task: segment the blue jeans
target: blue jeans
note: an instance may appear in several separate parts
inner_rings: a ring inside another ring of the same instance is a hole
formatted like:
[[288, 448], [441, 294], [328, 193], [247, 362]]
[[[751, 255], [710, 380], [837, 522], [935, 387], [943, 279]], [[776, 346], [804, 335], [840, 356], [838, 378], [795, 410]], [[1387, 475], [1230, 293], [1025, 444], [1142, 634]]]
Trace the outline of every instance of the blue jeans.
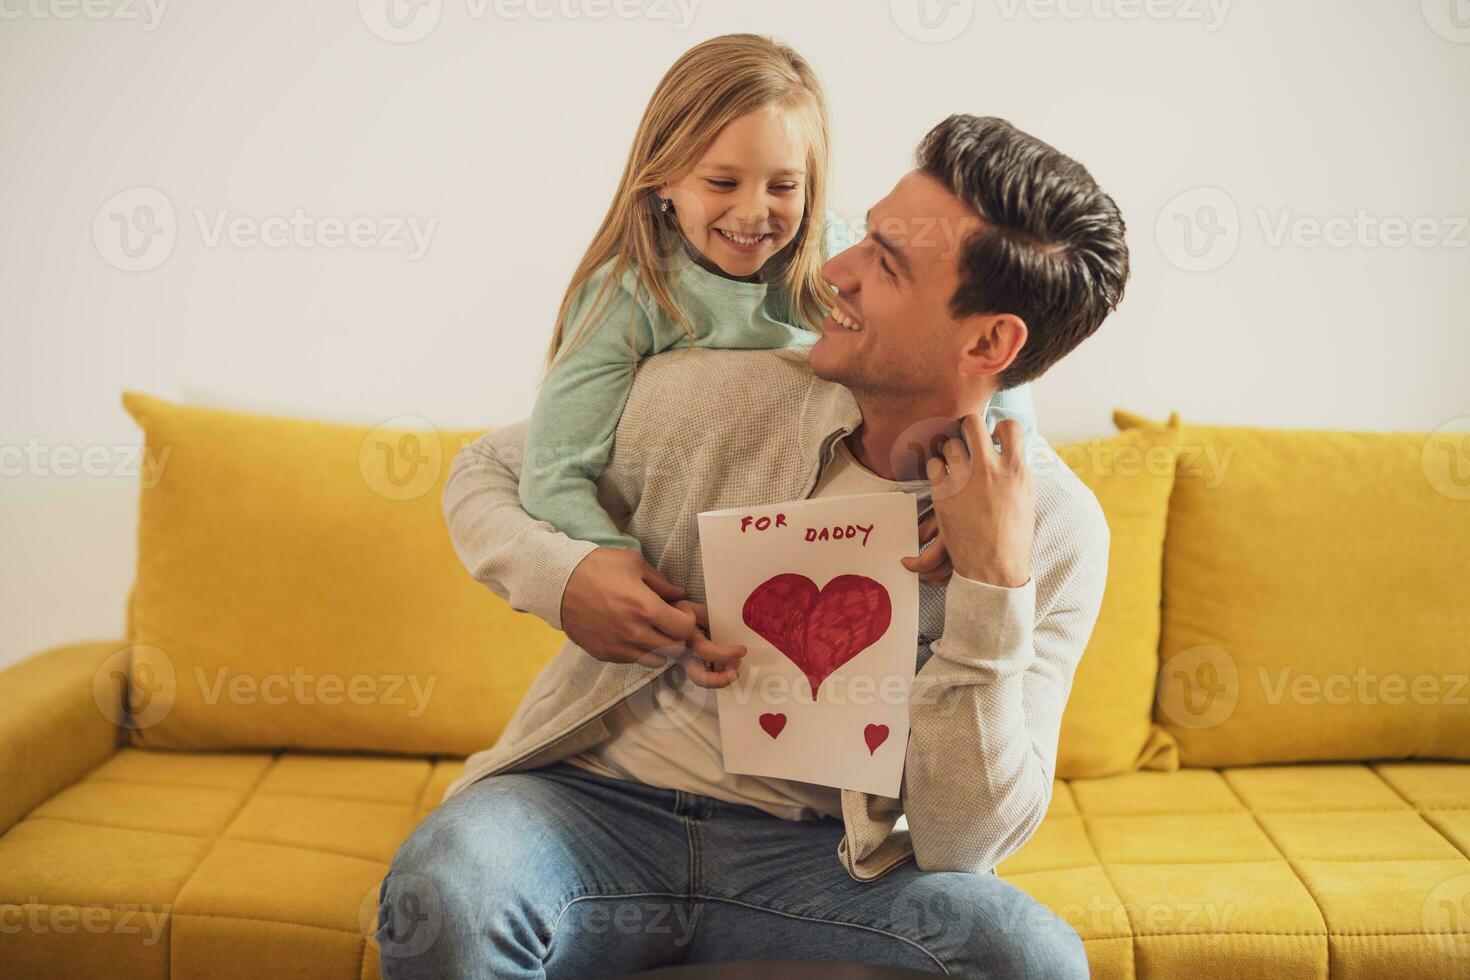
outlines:
[[881, 964], [959, 976], [1057, 980], [1089, 976], [1086, 955], [1075, 931], [1023, 891], [991, 874], [919, 871], [911, 858], [872, 882], [853, 881], [835, 854], [845, 826], [835, 818], [795, 822], [707, 796], [599, 776], [560, 761], [543, 769], [494, 775], [476, 782], [432, 812], [401, 847], [383, 884], [377, 931], [383, 978], [578, 978], [609, 976], [674, 964], [742, 960], [823, 960]]

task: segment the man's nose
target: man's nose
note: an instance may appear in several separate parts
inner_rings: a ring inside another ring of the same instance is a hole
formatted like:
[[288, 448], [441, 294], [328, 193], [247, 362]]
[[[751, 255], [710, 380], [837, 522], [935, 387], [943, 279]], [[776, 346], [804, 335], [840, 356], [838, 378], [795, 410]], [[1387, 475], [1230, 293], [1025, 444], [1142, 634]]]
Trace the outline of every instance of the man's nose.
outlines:
[[821, 277], [841, 293], [848, 294], [856, 293], [858, 280], [854, 272], [855, 265], [852, 258], [857, 249], [849, 248], [829, 259], [821, 268]]

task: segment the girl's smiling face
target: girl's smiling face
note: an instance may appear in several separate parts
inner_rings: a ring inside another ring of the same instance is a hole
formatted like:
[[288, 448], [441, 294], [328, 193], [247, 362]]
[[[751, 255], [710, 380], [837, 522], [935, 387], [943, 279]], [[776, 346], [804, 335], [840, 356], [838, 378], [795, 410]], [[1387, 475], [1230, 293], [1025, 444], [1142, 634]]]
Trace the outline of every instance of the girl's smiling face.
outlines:
[[693, 168], [683, 177], [660, 189], [660, 196], [672, 200], [679, 226], [694, 249], [728, 275], [741, 279], [756, 274], [766, 262], [794, 239], [805, 213], [807, 144], [796, 112], [775, 107], [746, 114], [727, 124]]

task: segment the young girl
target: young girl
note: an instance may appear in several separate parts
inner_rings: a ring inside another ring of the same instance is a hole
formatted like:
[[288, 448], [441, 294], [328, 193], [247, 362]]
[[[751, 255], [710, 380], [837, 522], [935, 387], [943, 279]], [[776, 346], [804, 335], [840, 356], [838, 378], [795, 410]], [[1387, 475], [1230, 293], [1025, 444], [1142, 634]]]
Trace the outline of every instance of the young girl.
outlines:
[[[549, 370], [533, 408], [519, 493], [524, 510], [571, 537], [608, 547], [640, 550], [639, 541], [621, 532], [597, 502], [595, 482], [604, 469], [639, 359], [679, 346], [755, 349], [814, 344], [835, 292], [819, 275], [826, 258], [852, 244], [850, 231], [825, 210], [829, 129], [824, 96], [810, 66], [789, 47], [758, 35], [736, 34], [706, 40], [681, 56], [659, 83], [641, 121], [613, 203], [565, 293], [548, 357]], [[992, 397], [987, 422], [1015, 416], [1029, 435], [1035, 429], [1028, 385]], [[824, 237], [812, 233], [812, 214], [825, 217]]]

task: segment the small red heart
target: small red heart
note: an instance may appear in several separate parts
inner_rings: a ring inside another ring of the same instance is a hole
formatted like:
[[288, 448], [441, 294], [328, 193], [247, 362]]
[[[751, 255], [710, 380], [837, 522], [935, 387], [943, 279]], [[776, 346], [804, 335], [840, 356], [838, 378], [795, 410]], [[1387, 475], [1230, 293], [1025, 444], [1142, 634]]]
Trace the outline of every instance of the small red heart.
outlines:
[[759, 723], [769, 736], [774, 739], [778, 737], [786, 725], [787, 719], [785, 713], [764, 713], [759, 716]]
[[883, 636], [890, 624], [892, 608], [889, 595], [881, 583], [864, 576], [846, 574], [835, 577], [819, 590], [814, 582], [801, 574], [783, 573], [764, 581], [749, 594], [741, 612], [744, 623], [794, 663], [808, 679], [814, 702], [823, 680]]
[[870, 724], [865, 727], [864, 734], [865, 741], [869, 749], [871, 755], [886, 741], [889, 735], [889, 729], [887, 725]]

